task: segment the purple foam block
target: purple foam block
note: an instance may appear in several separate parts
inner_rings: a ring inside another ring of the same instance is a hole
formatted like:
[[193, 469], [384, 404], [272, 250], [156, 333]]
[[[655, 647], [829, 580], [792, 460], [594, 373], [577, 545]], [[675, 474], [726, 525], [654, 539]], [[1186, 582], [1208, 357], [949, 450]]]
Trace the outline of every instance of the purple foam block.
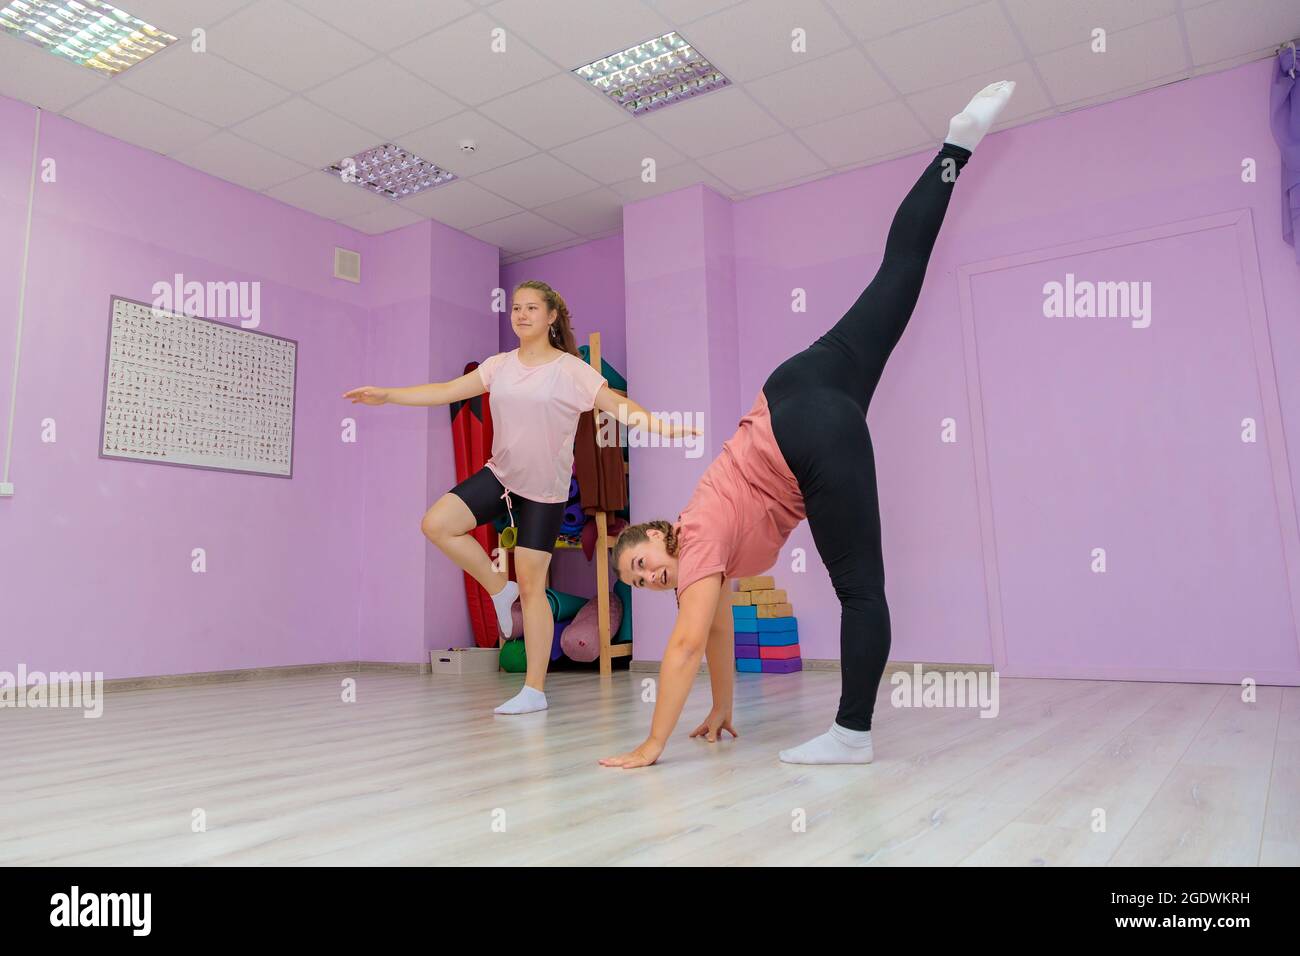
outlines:
[[778, 660], [766, 659], [761, 661], [761, 672], [766, 673], [776, 673], [783, 674], [802, 671], [802, 663], [801, 658], [793, 658], [791, 659]]
[[759, 645], [755, 644], [738, 644], [735, 645], [735, 658], [750, 658], [757, 659], [761, 657]]

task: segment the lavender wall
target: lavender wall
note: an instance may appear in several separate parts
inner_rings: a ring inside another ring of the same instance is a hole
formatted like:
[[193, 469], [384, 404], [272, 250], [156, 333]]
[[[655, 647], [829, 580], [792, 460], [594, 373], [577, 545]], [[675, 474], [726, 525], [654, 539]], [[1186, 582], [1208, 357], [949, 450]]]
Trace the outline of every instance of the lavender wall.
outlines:
[[[466, 631], [456, 575], [426, 578], [426, 546], [417, 529], [421, 512], [450, 479], [428, 453], [440, 440], [448, 449], [447, 426], [422, 411], [354, 408], [338, 398], [343, 389], [388, 373], [408, 384], [477, 356], [497, 338], [487, 293], [497, 282], [496, 249], [432, 224], [375, 240], [48, 114], [43, 117], [40, 156], [56, 160], [56, 182], [37, 185], [13, 451], [14, 498], [0, 501], [0, 668], [103, 670], [107, 678], [357, 659], [419, 660], [424, 647], [456, 642], [441, 622], [449, 606], [455, 625]], [[97, 459], [109, 294], [150, 301], [152, 284], [179, 272], [187, 279], [261, 282], [262, 330], [300, 341], [294, 478], [287, 480]], [[17, 264], [25, 212], [34, 110], [0, 98], [0, 251]], [[0, 429], [7, 419], [16, 309], [0, 310]], [[330, 270], [335, 244], [363, 251], [366, 273], [361, 286], [334, 280]], [[354, 413], [361, 424], [357, 445], [340, 441], [341, 420]], [[15, 302], [17, 267], [0, 271], [0, 294]], [[207, 573], [191, 572], [191, 549], [206, 548]], [[57, 424], [57, 443], [41, 442], [41, 422], [48, 418]], [[479, 335], [466, 331], [476, 301]]]

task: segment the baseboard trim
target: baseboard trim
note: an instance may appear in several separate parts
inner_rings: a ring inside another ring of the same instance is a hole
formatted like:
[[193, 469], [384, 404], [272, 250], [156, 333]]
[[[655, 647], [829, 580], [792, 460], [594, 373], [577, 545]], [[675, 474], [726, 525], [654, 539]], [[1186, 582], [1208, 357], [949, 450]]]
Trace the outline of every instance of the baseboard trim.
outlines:
[[415, 675], [432, 673], [429, 662], [392, 662], [346, 661], [301, 665], [291, 665], [129, 678], [108, 679], [104, 681], [104, 690], [116, 692], [228, 683], [289, 677], [344, 673], [407, 673]]

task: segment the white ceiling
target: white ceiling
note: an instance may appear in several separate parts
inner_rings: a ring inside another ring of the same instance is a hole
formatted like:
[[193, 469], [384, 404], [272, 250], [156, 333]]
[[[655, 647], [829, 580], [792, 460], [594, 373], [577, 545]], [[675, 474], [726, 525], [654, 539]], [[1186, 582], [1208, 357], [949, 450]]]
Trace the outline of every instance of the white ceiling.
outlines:
[[[619, 231], [624, 202], [703, 181], [731, 198], [750, 196], [906, 154], [942, 139], [949, 119], [977, 88], [995, 79], [1016, 79], [1018, 91], [1001, 126], [1013, 126], [1270, 55], [1279, 44], [1300, 34], [1300, 2], [1284, 0], [365, 0], [121, 0], [120, 7], [182, 40], [118, 78], [108, 80], [9, 37], [1, 37], [0, 93], [24, 100], [233, 182], [366, 232], [375, 234], [431, 217], [500, 247], [508, 262]], [[732, 87], [635, 119], [569, 73], [576, 66], [675, 28], [733, 80]], [[388, 140], [456, 172], [460, 180], [397, 203], [378, 197], [320, 168]], [[1108, 30], [1108, 53], [1090, 52], [1092, 28]], [[205, 28], [207, 53], [191, 52], [194, 28]], [[791, 30], [805, 30], [807, 52], [791, 52]], [[657, 182], [641, 182], [642, 160], [656, 160]], [[505, 52], [491, 51], [492, 30], [504, 28]], [[457, 147], [466, 138], [478, 143], [472, 156]]]

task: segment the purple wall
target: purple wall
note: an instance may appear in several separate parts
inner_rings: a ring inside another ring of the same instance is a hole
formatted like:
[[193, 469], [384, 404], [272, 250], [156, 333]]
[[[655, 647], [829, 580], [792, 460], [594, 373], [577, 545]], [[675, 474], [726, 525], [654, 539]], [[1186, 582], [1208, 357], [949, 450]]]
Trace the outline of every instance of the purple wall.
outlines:
[[[0, 668], [101, 670], [109, 678], [357, 659], [420, 660], [424, 646], [463, 642], [467, 632], [458, 575], [426, 576], [426, 545], [417, 528], [423, 509], [450, 484], [450, 468], [427, 453], [438, 444], [451, 448], [445, 416], [406, 409], [360, 409], [339, 400], [344, 389], [384, 374], [405, 385], [478, 357], [497, 340], [489, 293], [497, 281], [496, 249], [433, 223], [373, 239], [49, 114], [43, 117], [39, 156], [56, 160], [56, 182], [38, 183], [28, 275], [26, 318], [13, 443], [14, 499], [0, 499]], [[153, 284], [178, 272], [188, 279], [261, 282], [262, 331], [299, 340], [294, 478], [287, 480], [98, 459], [97, 450], [110, 293], [149, 302]], [[0, 250], [15, 267], [0, 271], [0, 294], [15, 302], [35, 111], [20, 103], [0, 98]], [[6, 427], [16, 308], [0, 310], [0, 429]], [[362, 251], [364, 282], [359, 286], [331, 278], [332, 249], [337, 244]], [[341, 442], [341, 420], [355, 413], [361, 426], [357, 445]], [[207, 573], [191, 572], [191, 549], [207, 549]], [[41, 421], [57, 422], [57, 443], [41, 442]], [[444, 627], [447, 605], [458, 627]]]

